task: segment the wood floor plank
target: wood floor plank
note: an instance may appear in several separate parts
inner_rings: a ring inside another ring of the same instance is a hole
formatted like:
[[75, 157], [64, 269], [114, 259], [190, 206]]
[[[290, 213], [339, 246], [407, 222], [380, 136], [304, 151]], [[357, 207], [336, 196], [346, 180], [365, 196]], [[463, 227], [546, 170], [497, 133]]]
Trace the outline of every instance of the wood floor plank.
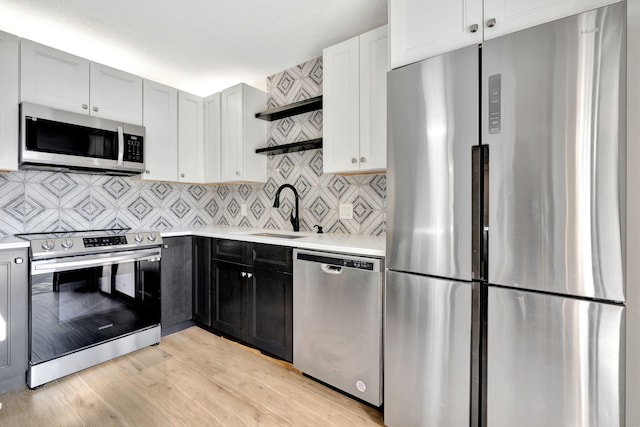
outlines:
[[37, 390], [22, 389], [0, 395], [0, 426], [200, 426], [350, 426], [383, 425], [382, 414], [378, 411], [324, 386], [302, 375], [289, 364], [273, 360], [243, 346], [212, 334], [200, 328], [193, 327], [164, 338], [159, 346], [152, 346], [52, 382]]

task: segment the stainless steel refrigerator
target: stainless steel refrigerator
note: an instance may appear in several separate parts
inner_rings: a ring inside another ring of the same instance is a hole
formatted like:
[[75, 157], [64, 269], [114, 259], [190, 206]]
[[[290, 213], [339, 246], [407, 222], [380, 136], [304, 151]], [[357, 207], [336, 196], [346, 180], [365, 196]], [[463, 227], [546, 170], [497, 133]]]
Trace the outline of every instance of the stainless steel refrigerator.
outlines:
[[617, 4], [511, 34], [394, 70], [388, 76], [389, 123], [387, 261], [384, 380], [385, 424], [392, 426], [624, 426], [625, 246], [625, 116], [625, 4]]

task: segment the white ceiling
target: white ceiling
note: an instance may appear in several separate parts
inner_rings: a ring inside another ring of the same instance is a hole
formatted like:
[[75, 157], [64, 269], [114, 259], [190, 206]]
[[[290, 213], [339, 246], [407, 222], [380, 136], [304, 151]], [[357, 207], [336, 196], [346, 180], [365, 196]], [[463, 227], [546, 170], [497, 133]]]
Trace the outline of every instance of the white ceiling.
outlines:
[[0, 29], [104, 64], [202, 96], [214, 93], [239, 82], [244, 82], [264, 88], [265, 77], [321, 55], [323, 48], [384, 24], [387, 20], [387, 0], [0, 0]]

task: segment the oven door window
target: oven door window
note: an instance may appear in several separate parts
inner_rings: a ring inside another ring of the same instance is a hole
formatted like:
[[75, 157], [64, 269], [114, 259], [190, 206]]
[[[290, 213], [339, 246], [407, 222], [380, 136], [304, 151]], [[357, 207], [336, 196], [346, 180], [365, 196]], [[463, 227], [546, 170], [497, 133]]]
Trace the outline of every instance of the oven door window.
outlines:
[[150, 326], [157, 325], [160, 321], [160, 297], [159, 262], [145, 261], [138, 261], [33, 275], [31, 276], [31, 364], [40, 363]]

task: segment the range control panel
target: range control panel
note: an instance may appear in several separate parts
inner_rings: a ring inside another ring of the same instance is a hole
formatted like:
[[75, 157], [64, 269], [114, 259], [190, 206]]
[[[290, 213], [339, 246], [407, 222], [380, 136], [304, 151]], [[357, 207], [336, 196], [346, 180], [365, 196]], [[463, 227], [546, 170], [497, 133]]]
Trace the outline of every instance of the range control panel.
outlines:
[[126, 236], [119, 235], [121, 236], [111, 236], [91, 237], [83, 238], [84, 247], [87, 248], [95, 247], [106, 246], [127, 245], [127, 241]]

